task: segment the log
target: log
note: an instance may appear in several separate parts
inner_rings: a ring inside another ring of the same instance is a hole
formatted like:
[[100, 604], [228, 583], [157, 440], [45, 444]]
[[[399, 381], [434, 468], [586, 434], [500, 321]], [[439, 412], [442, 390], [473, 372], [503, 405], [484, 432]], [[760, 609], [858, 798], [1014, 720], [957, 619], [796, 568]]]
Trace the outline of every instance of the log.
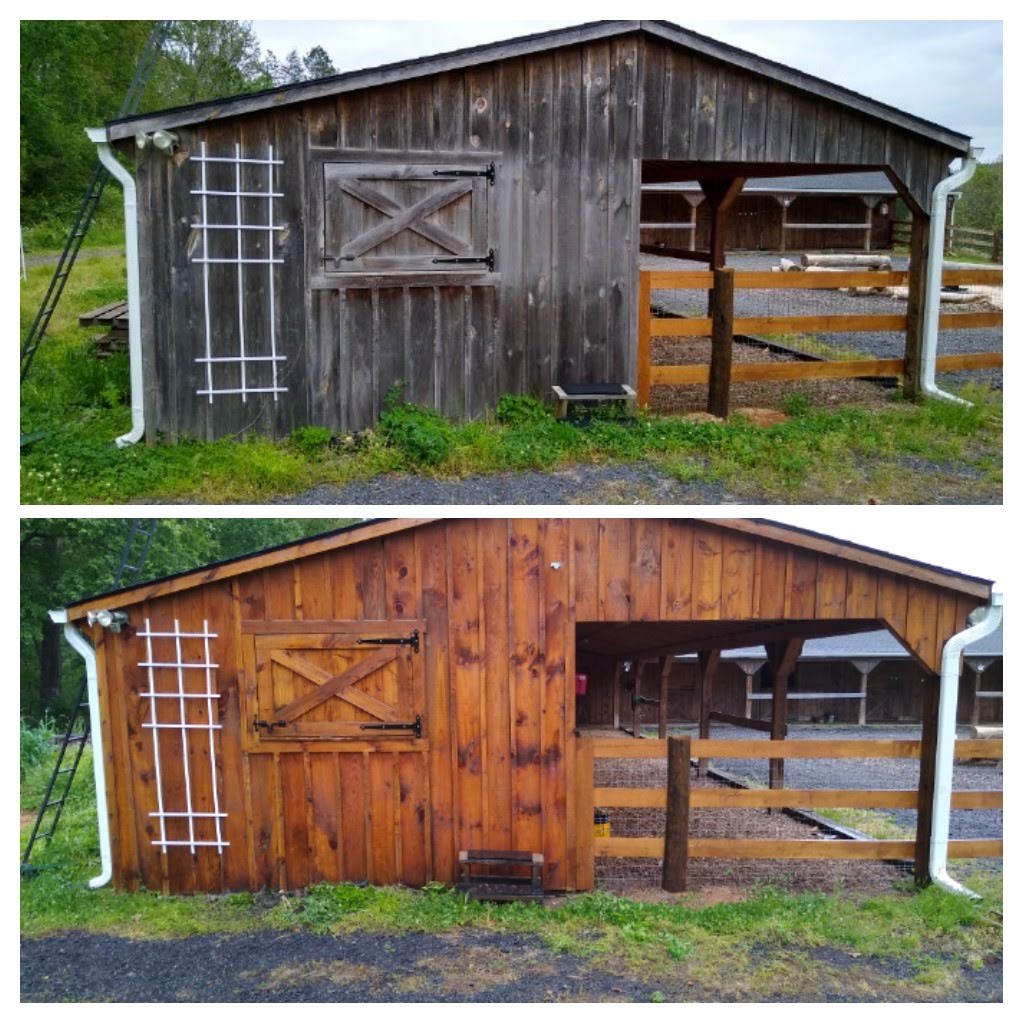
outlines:
[[972, 739], [994, 739], [999, 740], [1003, 739], [1003, 726], [976, 726], [971, 727], [970, 734]]
[[668, 739], [667, 795], [662, 884], [664, 890], [672, 893], [685, 891], [687, 886], [690, 798], [690, 769], [691, 741], [689, 736], [679, 736]]
[[891, 259], [887, 256], [859, 254], [804, 254], [801, 258], [802, 267], [869, 267], [881, 270], [891, 270]]

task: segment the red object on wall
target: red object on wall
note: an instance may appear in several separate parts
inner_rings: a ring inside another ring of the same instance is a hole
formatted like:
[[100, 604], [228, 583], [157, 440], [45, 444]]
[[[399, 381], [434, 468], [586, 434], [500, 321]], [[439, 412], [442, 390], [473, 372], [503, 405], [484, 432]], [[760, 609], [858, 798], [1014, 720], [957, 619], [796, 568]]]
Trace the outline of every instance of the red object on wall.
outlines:
[[576, 689], [575, 687], [576, 696], [585, 696], [587, 692], [587, 675], [583, 673], [577, 673], [575, 679]]

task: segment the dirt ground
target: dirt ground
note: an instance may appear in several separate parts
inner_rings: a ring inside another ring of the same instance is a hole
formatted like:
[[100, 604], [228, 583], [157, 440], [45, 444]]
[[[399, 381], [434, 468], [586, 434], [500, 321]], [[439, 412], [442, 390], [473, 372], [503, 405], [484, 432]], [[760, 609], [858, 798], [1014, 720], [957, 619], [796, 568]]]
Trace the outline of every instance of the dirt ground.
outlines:
[[714, 988], [694, 979], [686, 961], [668, 965], [653, 979], [640, 979], [601, 969], [576, 956], [553, 952], [535, 937], [466, 930], [439, 935], [352, 934], [332, 936], [295, 932], [257, 932], [160, 940], [140, 940], [75, 932], [21, 942], [21, 997], [24, 1002], [645, 1002], [657, 1001], [916, 1002], [934, 1001], [999, 1002], [1002, 998], [1002, 962], [999, 958], [955, 975], [954, 988], [936, 988], [910, 959], [859, 957], [825, 946], [808, 951], [778, 947], [751, 950], [749, 970], [728, 972]]

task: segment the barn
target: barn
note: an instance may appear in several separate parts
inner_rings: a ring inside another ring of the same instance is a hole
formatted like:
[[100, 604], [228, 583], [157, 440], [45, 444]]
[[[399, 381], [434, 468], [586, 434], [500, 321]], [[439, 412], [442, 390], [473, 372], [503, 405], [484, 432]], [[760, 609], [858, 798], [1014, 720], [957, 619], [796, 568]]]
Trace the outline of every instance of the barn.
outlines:
[[969, 154], [970, 138], [814, 77], [664, 22], [609, 20], [256, 93], [112, 120], [91, 135], [109, 159], [112, 147], [134, 162], [134, 176], [111, 158], [109, 165], [126, 189], [133, 347], [133, 430], [126, 440], [233, 435], [250, 431], [280, 436], [309, 423], [346, 431], [372, 426], [395, 382], [404, 381], [406, 398], [459, 419], [483, 416], [507, 392], [547, 396], [555, 384], [636, 383], [642, 185], [696, 180], [706, 200], [709, 264], [724, 263], [724, 217], [745, 182], [788, 175], [882, 171], [912, 213], [907, 388], [915, 394], [932, 191], [954, 159]]
[[[546, 890], [585, 890], [593, 885], [593, 749], [575, 715], [575, 679], [580, 664], [696, 653], [704, 666], [721, 651], [761, 643], [769, 650], [776, 694], [782, 694], [804, 641], [883, 627], [891, 631], [927, 677], [920, 744], [899, 744], [889, 756], [921, 756], [918, 793], [903, 794], [918, 807], [917, 841], [904, 845], [924, 865], [931, 836], [941, 662], [944, 646], [992, 596], [991, 583], [768, 521], [739, 519], [478, 519], [370, 520], [340, 531], [77, 602], [54, 615], [89, 667], [104, 870], [97, 883], [167, 892], [296, 889], [320, 880], [421, 885], [430, 880], [455, 881], [460, 850], [497, 849], [543, 854]], [[772, 715], [772, 738], [785, 738], [785, 716]]]

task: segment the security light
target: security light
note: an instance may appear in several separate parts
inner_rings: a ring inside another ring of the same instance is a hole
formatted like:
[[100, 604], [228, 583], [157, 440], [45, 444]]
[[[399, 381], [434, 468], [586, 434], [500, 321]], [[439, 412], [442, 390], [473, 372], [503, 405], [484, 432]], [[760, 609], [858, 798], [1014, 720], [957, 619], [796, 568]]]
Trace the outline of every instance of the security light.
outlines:
[[122, 626], [127, 625], [129, 621], [128, 613], [124, 611], [103, 609], [98, 611], [87, 613], [87, 623], [91, 626], [96, 624], [113, 632], [120, 632]]
[[171, 152], [178, 147], [179, 139], [175, 133], [163, 130], [158, 130], [151, 136], [154, 147], [162, 151]]
[[141, 151], [145, 149], [149, 141], [149, 137], [145, 132], [140, 130], [135, 135], [135, 141], [137, 149]]

